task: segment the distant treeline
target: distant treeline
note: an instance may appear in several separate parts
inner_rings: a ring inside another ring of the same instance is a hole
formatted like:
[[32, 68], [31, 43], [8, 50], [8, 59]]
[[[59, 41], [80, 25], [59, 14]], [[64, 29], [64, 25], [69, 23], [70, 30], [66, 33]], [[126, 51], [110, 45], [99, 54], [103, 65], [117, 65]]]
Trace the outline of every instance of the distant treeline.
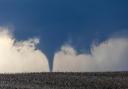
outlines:
[[65, 75], [66, 74], [70, 76], [70, 75], [74, 76], [72, 75], [79, 76], [86, 76], [84, 75], [89, 76], [118, 76], [123, 75], [124, 76], [128, 76], [128, 71], [124, 71], [120, 72], [39, 72], [25, 73], [0, 73], [0, 76], [21, 76], [24, 75], [25, 76], [32, 75], [30, 76], [34, 75], [32, 76], [37, 75], [52, 75], [52, 76], [57, 74], [58, 75]]

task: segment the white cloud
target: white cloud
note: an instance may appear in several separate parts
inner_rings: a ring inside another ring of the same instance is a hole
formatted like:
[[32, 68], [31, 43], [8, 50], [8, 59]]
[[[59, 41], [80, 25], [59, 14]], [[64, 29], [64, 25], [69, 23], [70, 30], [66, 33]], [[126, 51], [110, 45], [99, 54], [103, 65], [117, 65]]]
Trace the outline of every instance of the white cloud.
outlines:
[[25, 41], [17, 41], [9, 31], [8, 29], [4, 28], [1, 27], [0, 30], [0, 73], [12, 73], [29, 72], [47, 72], [49, 71], [48, 62], [48, 61], [45, 55], [38, 49], [36, 49], [36, 45], [39, 43], [39, 39], [36, 38], [27, 40]]
[[53, 68], [53, 72], [93, 72], [110, 71], [123, 71], [128, 70], [128, 38], [123, 38], [119, 37], [121, 38], [112, 38], [96, 46], [97, 45], [93, 45], [91, 49], [91, 54], [87, 54], [85, 53], [81, 54], [77, 54], [77, 52], [72, 46], [68, 45], [66, 45], [62, 46], [61, 50], [55, 54]]

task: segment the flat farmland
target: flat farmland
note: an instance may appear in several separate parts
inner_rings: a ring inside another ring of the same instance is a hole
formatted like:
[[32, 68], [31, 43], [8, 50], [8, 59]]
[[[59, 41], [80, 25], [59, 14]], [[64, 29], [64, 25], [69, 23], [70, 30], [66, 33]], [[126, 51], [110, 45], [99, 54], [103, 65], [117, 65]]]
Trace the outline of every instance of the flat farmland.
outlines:
[[128, 72], [106, 72], [100, 73], [102, 72], [92, 73], [54, 73], [50, 72], [52, 73], [31, 73], [13, 74], [0, 74], [0, 89], [128, 89]]

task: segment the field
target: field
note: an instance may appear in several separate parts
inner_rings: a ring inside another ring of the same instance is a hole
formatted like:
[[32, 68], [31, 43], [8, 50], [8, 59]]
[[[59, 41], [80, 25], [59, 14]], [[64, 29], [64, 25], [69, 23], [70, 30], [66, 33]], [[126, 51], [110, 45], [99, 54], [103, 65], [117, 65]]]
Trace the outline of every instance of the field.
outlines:
[[0, 74], [0, 89], [128, 89], [128, 72], [108, 72], [106, 73], [32, 73], [14, 74]]

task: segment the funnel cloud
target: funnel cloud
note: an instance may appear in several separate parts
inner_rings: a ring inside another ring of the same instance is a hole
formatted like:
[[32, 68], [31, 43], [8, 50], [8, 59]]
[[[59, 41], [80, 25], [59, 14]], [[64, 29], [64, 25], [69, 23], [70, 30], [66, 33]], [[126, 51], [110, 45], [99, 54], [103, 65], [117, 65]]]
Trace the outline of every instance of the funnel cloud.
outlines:
[[[93, 44], [92, 45], [90, 54], [84, 53], [78, 53], [75, 48], [74, 48], [70, 45], [67, 44], [62, 46], [60, 50], [61, 51], [56, 52], [53, 59], [54, 59], [53, 64], [53, 72], [97, 72], [116, 71], [127, 71], [128, 69], [128, 38], [126, 37], [113, 37], [97, 45]], [[37, 38], [31, 38], [27, 40], [17, 41], [17, 40], [10, 31], [10, 30], [6, 28], [0, 27], [0, 73], [13, 73], [32, 72], [49, 72], [49, 67], [48, 60], [45, 54], [39, 49], [35, 46], [39, 43], [39, 39]]]

